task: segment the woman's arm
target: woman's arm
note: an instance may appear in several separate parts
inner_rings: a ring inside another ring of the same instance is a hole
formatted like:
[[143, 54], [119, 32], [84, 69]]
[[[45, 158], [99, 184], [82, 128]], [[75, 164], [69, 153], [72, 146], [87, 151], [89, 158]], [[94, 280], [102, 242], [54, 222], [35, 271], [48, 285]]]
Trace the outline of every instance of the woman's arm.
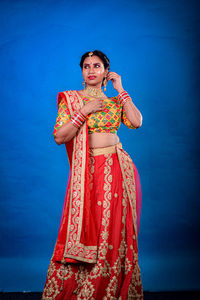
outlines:
[[54, 139], [55, 137], [55, 142], [59, 145], [60, 145], [69, 141], [75, 136], [78, 130], [78, 128], [73, 125], [71, 121], [68, 121], [68, 122], [61, 126], [56, 133]]
[[[76, 134], [79, 129], [79, 128], [74, 125], [71, 121], [72, 120], [68, 120], [67, 122], [60, 127], [57, 131], [54, 136], [55, 140], [55, 142], [59, 145], [66, 143], [72, 139]], [[86, 120], [87, 115], [93, 112], [100, 111], [104, 110], [103, 109], [103, 100], [97, 99], [98, 100], [94, 100], [90, 101], [81, 108], [80, 111], [85, 117]]]
[[131, 100], [127, 101], [123, 106], [123, 109], [125, 113], [127, 118], [135, 128], [138, 128], [142, 126], [142, 115], [135, 105], [133, 104], [132, 99], [130, 98]]
[[[122, 100], [123, 110], [127, 118], [135, 128], [139, 128], [142, 124], [142, 115], [135, 105], [134, 105], [130, 96], [125, 94], [125, 98], [129, 97], [129, 98], [123, 105], [123, 101]], [[109, 72], [107, 78], [108, 81], [111, 80], [113, 84], [113, 87], [117, 90], [119, 94], [117, 98], [120, 102], [120, 98], [124, 98], [119, 96], [121, 95], [120, 94], [126, 93], [123, 88], [121, 80], [121, 76], [114, 72]]]

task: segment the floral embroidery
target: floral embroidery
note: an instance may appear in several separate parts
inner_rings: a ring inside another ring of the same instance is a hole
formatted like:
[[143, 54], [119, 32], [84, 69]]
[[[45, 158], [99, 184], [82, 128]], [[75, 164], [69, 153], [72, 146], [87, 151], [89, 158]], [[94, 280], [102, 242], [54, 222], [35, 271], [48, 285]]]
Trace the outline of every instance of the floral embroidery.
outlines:
[[62, 280], [64, 280], [62, 279], [66, 280], [72, 277], [73, 273], [72, 271], [72, 267], [69, 265], [65, 266], [64, 264], [63, 266], [63, 271], [61, 268], [57, 270], [57, 277]]
[[117, 285], [118, 281], [116, 276], [112, 276], [112, 279], [111, 279], [109, 284], [106, 290], [107, 292], [107, 296], [108, 298], [106, 299], [117, 299], [117, 298], [113, 296], [116, 294], [117, 289]]
[[52, 300], [56, 299], [56, 297], [59, 293], [59, 288], [56, 276], [56, 272], [54, 275], [55, 269], [56, 271], [55, 264], [51, 261], [48, 269], [47, 276], [47, 282], [44, 289], [42, 297], [42, 300]]

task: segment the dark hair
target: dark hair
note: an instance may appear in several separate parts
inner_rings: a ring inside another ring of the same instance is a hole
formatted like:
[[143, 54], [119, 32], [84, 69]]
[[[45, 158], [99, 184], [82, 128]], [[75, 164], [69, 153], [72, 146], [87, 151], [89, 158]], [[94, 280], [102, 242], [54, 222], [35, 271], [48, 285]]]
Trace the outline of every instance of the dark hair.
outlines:
[[89, 54], [90, 52], [94, 53], [91, 55], [94, 56], [94, 55], [99, 57], [102, 61], [104, 65], [105, 70], [106, 69], [108, 68], [109, 70], [110, 66], [110, 62], [107, 56], [102, 52], [98, 50], [93, 50], [95, 51], [89, 51], [84, 54], [83, 55], [81, 58], [80, 65], [81, 69], [83, 69], [83, 65], [84, 61], [88, 56], [89, 58]]

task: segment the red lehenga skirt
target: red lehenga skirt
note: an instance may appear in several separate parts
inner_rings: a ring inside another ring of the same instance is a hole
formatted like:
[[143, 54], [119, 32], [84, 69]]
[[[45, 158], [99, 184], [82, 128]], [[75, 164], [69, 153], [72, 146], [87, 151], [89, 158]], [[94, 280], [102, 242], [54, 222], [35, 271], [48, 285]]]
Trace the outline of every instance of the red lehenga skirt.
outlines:
[[[99, 300], [110, 299], [143, 299], [143, 292], [140, 271], [138, 261], [137, 235], [133, 221], [132, 211], [124, 184], [122, 173], [117, 153], [114, 147], [107, 147], [105, 153], [112, 152], [108, 154], [103, 154], [104, 150], [95, 149], [91, 156], [91, 180], [90, 187], [93, 201], [92, 205], [92, 209], [98, 233], [98, 251], [96, 263], [87, 263], [83, 262], [77, 263], [69, 263], [64, 265], [51, 259], [42, 298], [44, 300], [54, 299], [58, 300], [73, 299], [95, 299]], [[134, 169], [136, 188], [136, 198], [141, 196], [139, 177], [137, 170], [134, 165]], [[107, 151], [110, 148], [115, 150]]]

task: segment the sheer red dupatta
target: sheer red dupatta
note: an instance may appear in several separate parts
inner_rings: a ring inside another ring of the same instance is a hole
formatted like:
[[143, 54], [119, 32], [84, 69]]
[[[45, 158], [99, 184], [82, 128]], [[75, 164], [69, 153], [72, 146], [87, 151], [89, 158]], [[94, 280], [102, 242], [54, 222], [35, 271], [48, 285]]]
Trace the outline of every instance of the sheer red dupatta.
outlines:
[[[68, 182], [59, 231], [53, 255], [52, 260], [59, 261], [63, 263], [68, 262], [74, 263], [82, 261], [92, 263], [96, 262], [97, 252], [97, 235], [95, 226], [95, 222], [93, 222], [93, 215], [91, 211], [91, 205], [89, 182], [90, 178], [89, 173], [89, 152], [88, 135], [87, 124], [86, 121], [71, 141], [65, 144], [68, 156], [70, 167], [70, 176]], [[58, 94], [58, 105], [62, 98], [69, 109], [71, 116], [83, 106], [83, 101], [79, 94], [75, 91], [67, 91]]]

